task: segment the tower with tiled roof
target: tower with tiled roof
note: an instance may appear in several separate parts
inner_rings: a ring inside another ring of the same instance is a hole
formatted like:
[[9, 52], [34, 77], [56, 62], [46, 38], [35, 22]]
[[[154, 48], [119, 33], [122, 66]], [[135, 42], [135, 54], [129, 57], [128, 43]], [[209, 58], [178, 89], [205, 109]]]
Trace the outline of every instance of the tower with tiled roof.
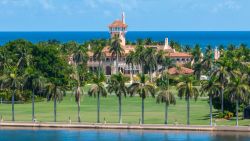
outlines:
[[127, 27], [128, 27], [126, 23], [125, 22], [125, 14], [123, 11], [122, 16], [122, 20], [116, 20], [111, 24], [109, 26], [109, 30], [111, 37], [111, 38], [115, 36], [119, 36], [119, 37], [121, 40], [121, 45], [124, 46], [126, 45], [126, 40], [125, 36], [127, 31]]

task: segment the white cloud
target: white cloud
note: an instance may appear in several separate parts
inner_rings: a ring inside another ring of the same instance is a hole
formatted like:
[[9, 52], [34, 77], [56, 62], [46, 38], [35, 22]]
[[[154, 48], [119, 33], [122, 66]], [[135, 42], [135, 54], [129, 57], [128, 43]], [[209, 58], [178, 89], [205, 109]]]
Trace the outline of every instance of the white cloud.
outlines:
[[212, 8], [212, 12], [218, 13], [217, 12], [227, 9], [228, 10], [239, 10], [241, 7], [237, 1], [233, 0], [222, 0], [224, 1], [220, 2]]
[[51, 10], [55, 9], [55, 6], [53, 5], [51, 0], [39, 0], [39, 2], [43, 8], [47, 10]]

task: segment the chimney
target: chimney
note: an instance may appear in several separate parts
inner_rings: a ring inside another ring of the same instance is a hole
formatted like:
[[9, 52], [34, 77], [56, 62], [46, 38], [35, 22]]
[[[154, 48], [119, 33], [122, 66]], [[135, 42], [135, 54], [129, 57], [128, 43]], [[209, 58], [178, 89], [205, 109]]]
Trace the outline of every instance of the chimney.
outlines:
[[168, 38], [165, 38], [165, 44], [164, 49], [169, 49]]
[[125, 12], [123, 12], [122, 15], [122, 21], [125, 25]]

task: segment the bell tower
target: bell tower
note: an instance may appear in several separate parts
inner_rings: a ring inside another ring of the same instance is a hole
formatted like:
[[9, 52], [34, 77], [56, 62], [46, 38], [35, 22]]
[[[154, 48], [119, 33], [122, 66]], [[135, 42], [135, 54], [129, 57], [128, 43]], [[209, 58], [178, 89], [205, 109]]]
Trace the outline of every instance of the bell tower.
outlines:
[[112, 39], [114, 36], [118, 36], [121, 40], [121, 46], [125, 46], [126, 44], [126, 40], [125, 36], [127, 31], [127, 27], [128, 27], [125, 22], [125, 14], [123, 11], [122, 15], [122, 19], [120, 20], [116, 20], [111, 24], [109, 26], [109, 31]]

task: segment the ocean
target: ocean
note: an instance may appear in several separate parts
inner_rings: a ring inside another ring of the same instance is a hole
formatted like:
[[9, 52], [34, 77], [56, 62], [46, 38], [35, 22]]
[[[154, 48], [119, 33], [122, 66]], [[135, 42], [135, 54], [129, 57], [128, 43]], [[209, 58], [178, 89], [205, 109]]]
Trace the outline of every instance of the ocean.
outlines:
[[[142, 39], [149, 38], [156, 41], [163, 41], [167, 37], [171, 40], [178, 42], [182, 45], [186, 45], [195, 46], [193, 45], [198, 44], [203, 48], [208, 45], [212, 45], [214, 47], [221, 45], [227, 46], [229, 44], [233, 44], [237, 46], [242, 43], [250, 46], [250, 31], [221, 31], [223, 32], [215, 31], [175, 31], [170, 32], [166, 31], [129, 31], [126, 35], [126, 39], [133, 42], [140, 38]], [[70, 41], [75, 41], [79, 43], [82, 43], [89, 40], [94, 39], [99, 39], [103, 38], [106, 39], [110, 38], [109, 32], [101, 32], [0, 32], [0, 46], [10, 41], [17, 39], [25, 39], [30, 41], [34, 43], [41, 41], [46, 41], [52, 39], [58, 40], [63, 43]]]

